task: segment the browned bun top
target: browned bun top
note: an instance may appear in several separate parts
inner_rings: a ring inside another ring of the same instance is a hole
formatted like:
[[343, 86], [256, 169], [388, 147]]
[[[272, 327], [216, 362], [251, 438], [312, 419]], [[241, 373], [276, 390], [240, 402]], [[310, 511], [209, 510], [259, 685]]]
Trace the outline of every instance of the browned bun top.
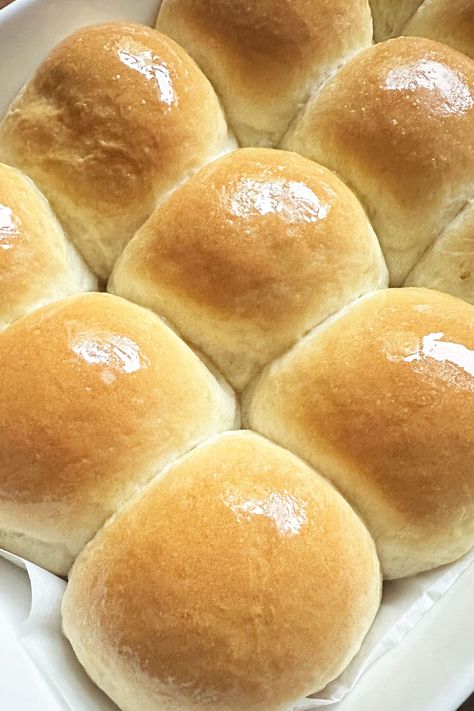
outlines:
[[474, 0], [425, 0], [412, 18], [403, 28], [403, 34], [429, 37], [452, 47], [466, 54], [474, 59]]
[[301, 455], [326, 474], [362, 513], [378, 544], [384, 571], [388, 577], [398, 577], [451, 561], [469, 549], [474, 542], [474, 307], [450, 296], [425, 289], [395, 289], [367, 295], [298, 344], [295, 349], [268, 368], [246, 400], [247, 424]]
[[[119, 504], [172, 458], [214, 432], [232, 427], [235, 415], [231, 396], [223, 392], [213, 377], [187, 346], [153, 314], [122, 299], [105, 294], [87, 294], [59, 301], [18, 320], [0, 335], [0, 359], [2, 374], [0, 381], [0, 530], [24, 535], [66, 550], [69, 562]], [[67, 572], [63, 565], [42, 558], [40, 564]], [[29, 558], [35, 552], [21, 552]]]
[[402, 37], [380, 44], [362, 52], [329, 81], [308, 105], [285, 139], [283, 146], [297, 151], [337, 171], [356, 192], [366, 206], [374, 228], [381, 241], [394, 285], [399, 285], [424, 251], [473, 194], [474, 152], [474, 62], [451, 48], [424, 38]]
[[108, 288], [114, 292], [148, 307], [165, 316], [185, 338], [206, 352], [236, 388], [240, 389], [269, 361], [291, 345], [309, 329], [358, 295], [387, 284], [387, 273], [378, 243], [362, 208], [355, 197], [332, 172], [295, 154], [268, 149], [240, 149], [202, 169], [160, 206], [133, 239], [116, 265]]
[[65, 236], [46, 200], [27, 177], [18, 171], [0, 163], [0, 330], [25, 313], [44, 304], [72, 293], [89, 290], [97, 286], [96, 281]]
[[333, 487], [292, 454], [249, 432], [221, 434], [182, 458], [107, 524], [75, 563], [63, 605], [64, 629], [87, 672], [122, 708], [198, 710], [211, 707], [217, 711], [272, 711], [285, 708], [300, 696], [321, 688], [341, 670], [355, 653], [373, 619], [380, 600], [380, 571], [374, 544], [360, 520]]
[[168, 34], [186, 48], [210, 78], [223, 101], [232, 126], [243, 145], [274, 145], [279, 139], [314, 84], [318, 84], [348, 56], [370, 43], [372, 34], [371, 14], [367, 0], [163, 0], [157, 22], [157, 28]]
[[79, 29], [52, 50], [10, 108], [0, 130], [0, 157], [31, 175], [50, 200], [58, 215], [86, 257], [101, 276], [107, 276], [115, 258], [127, 240], [152, 211], [158, 198], [189, 173], [224, 149], [227, 139], [226, 126], [216, 97], [209, 83], [183, 49], [167, 37], [148, 27], [130, 23], [108, 23]]

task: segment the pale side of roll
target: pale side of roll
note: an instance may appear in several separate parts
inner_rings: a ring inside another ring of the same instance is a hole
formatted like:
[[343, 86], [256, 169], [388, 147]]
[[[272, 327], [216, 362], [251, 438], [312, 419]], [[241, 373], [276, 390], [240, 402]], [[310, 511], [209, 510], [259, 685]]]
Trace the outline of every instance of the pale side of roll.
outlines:
[[465, 300], [474, 305], [474, 201], [471, 201], [461, 212], [446, 228], [431, 247], [421, 258], [409, 275], [405, 283], [408, 286], [421, 286], [449, 293]]
[[49, 200], [66, 231], [95, 272], [102, 278], [107, 278], [117, 257], [129, 239], [155, 208], [159, 200], [194, 171], [229, 147], [228, 131], [218, 100], [210, 84], [186, 52], [169, 38], [150, 28], [132, 23], [108, 23], [79, 29], [51, 51], [11, 105], [0, 127], [0, 160], [24, 170], [36, 183]]
[[71, 297], [39, 309], [15, 322], [0, 335], [0, 362], [3, 366], [0, 381], [0, 546], [29, 559], [54, 572], [65, 575], [76, 555], [114, 510], [168, 462], [216, 432], [233, 427], [236, 422], [235, 402], [231, 391], [221, 386], [192, 351], [155, 315], [118, 297], [98, 293]]
[[97, 289], [97, 281], [64, 233], [45, 198], [28, 178], [19, 171], [0, 163], [0, 331], [21, 316], [43, 305], [78, 292]]
[[200, 348], [212, 359], [234, 387], [240, 391], [263, 366], [296, 342], [303, 334], [352, 300], [369, 291], [387, 286], [388, 275], [379, 244], [361, 205], [347, 187], [331, 172], [296, 154], [268, 149], [240, 149], [201, 170], [159, 207], [131, 241], [114, 269], [108, 288], [113, 292], [154, 310], [168, 320], [186, 340]]
[[289, 124], [314, 88], [318, 86], [345, 61], [372, 42], [372, 20], [368, 0], [211, 0], [163, 0], [157, 21], [157, 28], [172, 37], [189, 52], [210, 79], [222, 100], [230, 123], [242, 146], [273, 146], [278, 143]]
[[329, 483], [292, 454], [248, 431], [220, 434], [174, 463], [106, 524], [78, 558], [72, 570], [62, 607], [64, 631], [89, 676], [125, 711], [205, 711], [284, 711], [299, 697], [322, 688], [343, 670], [359, 647], [377, 612], [381, 594], [381, 575], [373, 541], [358, 516]]
[[474, 0], [425, 0], [411, 19], [402, 29], [401, 34], [408, 35], [424, 36], [442, 42], [467, 55], [474, 59]]
[[308, 104], [283, 141], [282, 147], [296, 151], [336, 171], [354, 191], [365, 206], [381, 245], [389, 268], [391, 284], [399, 287], [428, 247], [474, 196], [474, 61], [444, 45], [424, 38], [400, 37], [363, 51], [328, 82]]
[[374, 293], [364, 297], [321, 326], [278, 361], [269, 366], [244, 397], [244, 420], [249, 426], [294, 451], [329, 478], [362, 515], [375, 539], [386, 579], [414, 574], [455, 560], [474, 545], [474, 307], [451, 296], [427, 289], [394, 289]]
[[376, 42], [384, 41], [400, 34], [403, 27], [416, 11], [423, 2], [423, 0], [370, 0], [370, 4], [373, 18], [374, 34], [374, 38]]

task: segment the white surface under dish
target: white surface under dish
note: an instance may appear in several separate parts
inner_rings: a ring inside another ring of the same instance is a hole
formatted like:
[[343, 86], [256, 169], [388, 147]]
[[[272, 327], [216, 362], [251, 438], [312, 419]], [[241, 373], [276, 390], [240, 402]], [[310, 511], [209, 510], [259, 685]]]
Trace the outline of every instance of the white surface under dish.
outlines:
[[[386, 654], [372, 666], [345, 700], [330, 708], [340, 711], [454, 711], [474, 688], [474, 566], [472, 565], [436, 604], [396, 648]], [[0, 12], [0, 116], [4, 112], [17, 91], [48, 51], [61, 39], [80, 26], [106, 20], [129, 19], [153, 25], [159, 6], [158, 0], [82, 0], [76, 3], [69, 0], [16, 0], [13, 4]], [[71, 708], [42, 678], [17, 638], [24, 619], [28, 616], [30, 601], [30, 587], [26, 573], [0, 558], [0, 710], [8, 711], [91, 711], [87, 706]], [[102, 708], [112, 708], [104, 698]]]

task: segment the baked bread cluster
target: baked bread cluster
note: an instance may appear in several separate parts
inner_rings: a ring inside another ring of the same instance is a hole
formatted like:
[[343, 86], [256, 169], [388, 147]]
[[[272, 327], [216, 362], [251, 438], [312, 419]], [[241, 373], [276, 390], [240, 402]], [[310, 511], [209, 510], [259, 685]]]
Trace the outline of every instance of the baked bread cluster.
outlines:
[[338, 676], [357, 652], [379, 608], [383, 580], [413, 575], [456, 560], [474, 545], [474, 61], [474, 2], [470, 0], [202, 0], [163, 0], [155, 29], [123, 21], [81, 28], [52, 50], [11, 104], [0, 127], [0, 546], [69, 579], [63, 605], [63, 628], [87, 674], [125, 711], [282, 711]]

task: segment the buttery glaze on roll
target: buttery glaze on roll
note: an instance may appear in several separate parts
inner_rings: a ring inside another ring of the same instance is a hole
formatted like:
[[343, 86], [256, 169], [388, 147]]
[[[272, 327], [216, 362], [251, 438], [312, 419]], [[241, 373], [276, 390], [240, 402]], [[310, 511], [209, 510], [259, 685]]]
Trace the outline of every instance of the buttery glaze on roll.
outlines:
[[15, 322], [0, 335], [0, 362], [3, 366], [0, 381], [0, 547], [25, 557], [54, 572], [65, 575], [75, 556], [116, 508], [169, 461], [212, 434], [234, 426], [235, 406], [232, 394], [220, 385], [196, 356], [164, 323], [151, 313], [114, 296], [96, 293], [72, 297], [47, 306]]
[[284, 140], [283, 147], [294, 150], [336, 171], [357, 194], [366, 208], [387, 260], [392, 285], [399, 286], [428, 247], [474, 196], [474, 61], [446, 46], [423, 38], [403, 37], [380, 44], [362, 52], [329, 81], [307, 106]]
[[195, 170], [225, 150], [229, 142], [225, 120], [212, 87], [185, 51], [169, 38], [147, 27], [130, 23], [110, 23], [80, 29], [52, 50], [14, 101], [0, 126], [0, 159], [23, 170], [32, 177], [50, 201], [65, 229], [92, 268], [103, 278], [108, 277], [114, 262], [128, 240], [152, 212], [160, 198]]
[[47, 201], [30, 180], [20, 172], [0, 163], [0, 330], [24, 314], [50, 302], [77, 292], [97, 289], [97, 281], [64, 234]]
[[186, 339], [204, 351], [237, 389], [242, 389], [263, 366], [290, 346], [308, 330], [353, 299], [368, 291], [387, 286], [387, 272], [378, 242], [363, 210], [355, 197], [333, 173], [295, 154], [267, 149], [240, 149], [204, 168], [162, 204], [133, 239], [118, 262], [109, 284], [109, 290], [149, 308], [164, 316]]
[[242, 145], [272, 146], [278, 143], [291, 121], [311, 92], [345, 61], [372, 41], [372, 21], [368, 0], [241, 0], [163, 0], [157, 21], [157, 28], [172, 37], [190, 53], [210, 79], [222, 100], [231, 125]]
[[319, 328], [271, 366], [244, 396], [244, 417], [248, 425], [295, 452], [328, 477], [363, 516], [376, 542], [385, 577], [394, 578], [410, 575], [453, 561], [474, 545], [474, 307], [450, 296], [426, 289], [392, 289], [365, 296]]
[[409, 22], [404, 26], [402, 34], [428, 37], [448, 45], [474, 59], [474, 0], [425, 0]]
[[217, 711], [284, 711], [300, 697], [321, 688], [342, 671], [356, 653], [379, 607], [382, 579], [373, 541], [360, 519], [334, 488], [295, 456], [248, 431], [220, 435], [181, 458], [106, 524], [75, 562], [63, 603], [63, 628], [83, 666], [94, 681], [124, 710]]

